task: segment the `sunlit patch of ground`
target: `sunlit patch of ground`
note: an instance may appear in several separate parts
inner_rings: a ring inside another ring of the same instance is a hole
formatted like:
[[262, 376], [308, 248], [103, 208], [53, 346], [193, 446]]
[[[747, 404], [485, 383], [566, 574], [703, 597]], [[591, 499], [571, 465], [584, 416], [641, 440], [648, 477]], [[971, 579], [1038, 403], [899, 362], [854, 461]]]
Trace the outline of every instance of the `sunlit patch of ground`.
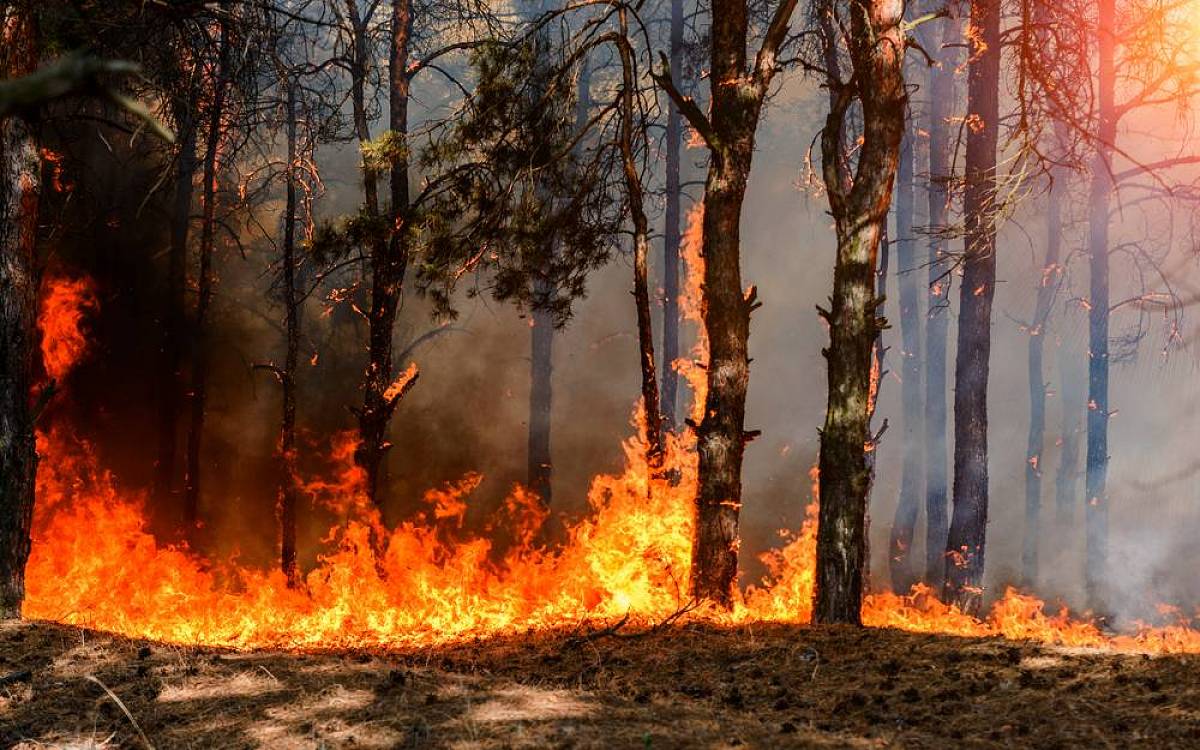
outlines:
[[233, 653], [141, 642], [44, 623], [0, 623], [0, 747], [155, 748], [481, 748], [964, 747], [1200, 747], [1200, 657], [1149, 657], [1041, 647], [997, 640], [918, 635], [887, 630], [819, 629], [762, 624], [725, 630], [695, 623], [651, 633], [615, 632], [544, 634], [401, 652]]

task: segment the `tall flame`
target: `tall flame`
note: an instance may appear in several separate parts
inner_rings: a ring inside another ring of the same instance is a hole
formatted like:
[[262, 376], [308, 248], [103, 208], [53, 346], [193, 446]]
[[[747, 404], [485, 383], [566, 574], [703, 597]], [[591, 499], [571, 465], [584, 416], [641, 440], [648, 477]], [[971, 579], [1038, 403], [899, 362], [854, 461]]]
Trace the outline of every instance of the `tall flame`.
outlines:
[[[148, 532], [143, 497], [125, 491], [95, 457], [92, 447], [62, 427], [38, 435], [40, 463], [34, 546], [27, 573], [26, 615], [167, 642], [247, 648], [390, 647], [419, 645], [579, 624], [586, 619], [625, 618], [642, 623], [661, 621], [688, 608], [688, 581], [697, 465], [692, 434], [667, 435], [666, 472], [650, 471], [640, 435], [624, 442], [625, 467], [622, 473], [595, 477], [589, 491], [591, 514], [568, 529], [566, 544], [551, 552], [536, 543], [545, 512], [524, 489], [517, 487], [487, 529], [506, 529], [513, 543], [501, 551], [489, 535], [469, 534], [463, 523], [469, 498], [482, 479], [475, 473], [426, 493], [423, 513], [388, 530], [363, 491], [362, 472], [354, 465], [352, 435], [335, 436], [327, 478], [309, 478], [299, 483], [312, 500], [338, 512], [339, 522], [328, 534], [318, 562], [297, 588], [290, 588], [283, 574], [204, 560], [184, 549], [161, 544]], [[863, 613], [865, 624], [921, 632], [1030, 639], [1038, 642], [1150, 652], [1200, 652], [1200, 633], [1182, 622], [1114, 638], [1064, 612], [1051, 617], [1042, 601], [1010, 589], [982, 621], [938, 601], [927, 588], [917, 587], [907, 595], [880, 593], [866, 597]], [[812, 502], [805, 522], [782, 548], [765, 555], [768, 577], [750, 588], [731, 614], [699, 609], [691, 615], [726, 624], [764, 620], [803, 623], [810, 621], [816, 550], [816, 505]], [[699, 288], [698, 251], [689, 260], [688, 295]], [[43, 325], [43, 332], [62, 331], [56, 323]], [[703, 379], [696, 380], [694, 393], [703, 396]], [[702, 213], [692, 211], [693, 230]]]
[[61, 380], [87, 352], [89, 344], [83, 328], [86, 317], [99, 307], [92, 281], [83, 278], [53, 277], [45, 280], [39, 314], [39, 328], [41, 336], [41, 350], [44, 369], [50, 379]]

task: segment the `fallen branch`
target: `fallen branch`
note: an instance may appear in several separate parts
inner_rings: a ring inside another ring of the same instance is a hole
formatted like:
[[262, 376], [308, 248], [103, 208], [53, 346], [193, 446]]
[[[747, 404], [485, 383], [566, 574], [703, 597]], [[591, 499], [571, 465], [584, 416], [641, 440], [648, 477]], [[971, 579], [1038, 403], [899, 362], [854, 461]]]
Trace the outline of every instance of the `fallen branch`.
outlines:
[[640, 638], [655, 634], [669, 627], [681, 618], [699, 607], [701, 603], [699, 599], [693, 599], [661, 621], [646, 629], [631, 633], [624, 633], [620, 632], [628, 622], [630, 618], [629, 612], [618, 622], [605, 628], [580, 636], [573, 636], [564, 644], [564, 648], [572, 648], [604, 638], [609, 637], [625, 639], [633, 639]]
[[616, 636], [619, 630], [627, 624], [631, 616], [628, 611], [618, 622], [601, 630], [595, 631], [582, 636], [574, 636], [568, 639], [564, 645], [564, 648], [572, 648], [580, 646], [608, 636]]

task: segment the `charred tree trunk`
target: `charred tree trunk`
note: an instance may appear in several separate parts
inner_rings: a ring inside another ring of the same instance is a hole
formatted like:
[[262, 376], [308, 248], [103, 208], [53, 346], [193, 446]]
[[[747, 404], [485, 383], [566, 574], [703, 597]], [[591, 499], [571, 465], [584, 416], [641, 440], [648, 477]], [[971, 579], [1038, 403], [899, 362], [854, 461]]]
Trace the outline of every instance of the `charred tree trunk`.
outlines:
[[[406, 151], [410, 86], [408, 63], [413, 18], [411, 0], [393, 0], [389, 63], [390, 127], [393, 135], [405, 141], [399, 152], [392, 155], [390, 179], [390, 217], [387, 238], [374, 243], [371, 249], [371, 306], [368, 316], [368, 362], [364, 386], [364, 403], [359, 415], [360, 445], [356, 458], [367, 474], [368, 493], [378, 507], [381, 503], [379, 481], [383, 460], [390, 446], [387, 436], [390, 421], [400, 400], [408, 389], [394, 387], [393, 333], [408, 263], [409, 252], [406, 222], [410, 201], [408, 155]], [[364, 169], [364, 177], [368, 192], [368, 211], [371, 210], [371, 185], [374, 181], [369, 169]], [[411, 387], [412, 377], [404, 385]]]
[[[850, 4], [850, 35], [847, 41], [856, 85], [836, 81], [836, 91], [822, 136], [822, 167], [838, 243], [830, 308], [822, 313], [829, 325], [831, 345], [825, 350], [828, 372], [828, 399], [826, 416], [820, 439], [820, 494], [814, 620], [820, 623], [860, 623], [867, 557], [866, 514], [871, 478], [869, 454], [874, 448], [870, 427], [872, 399], [872, 351], [884, 321], [877, 316], [882, 300], [873, 288], [880, 242], [886, 227], [905, 126], [906, 95], [903, 74], [906, 43], [902, 26], [902, 4], [880, 0]], [[862, 109], [862, 143], [853, 177], [844, 156], [848, 110], [856, 98]]]
[[697, 529], [693, 547], [692, 576], [694, 595], [731, 608], [737, 570], [738, 522], [741, 503], [741, 470], [746, 437], [743, 427], [749, 375], [748, 338], [752, 300], [744, 298], [740, 267], [740, 219], [749, 166], [749, 154], [714, 156], [706, 187], [703, 239], [705, 303], [702, 316], [709, 339], [708, 386], [704, 415], [698, 430], [699, 472]]
[[531, 311], [531, 372], [530, 409], [527, 454], [527, 468], [528, 486], [540, 499], [547, 507], [552, 501], [551, 419], [553, 396], [552, 376], [553, 372], [553, 348], [555, 333], [553, 313], [539, 307]]
[[988, 417], [987, 406], [991, 343], [991, 320], [996, 278], [996, 176], [999, 135], [1000, 28], [1000, 0], [972, 0], [970, 22], [979, 35], [969, 68], [968, 109], [970, 119], [978, 118], [979, 126], [968, 128], [966, 151], [964, 207], [965, 239], [955, 374], [953, 516], [947, 542], [945, 601], [957, 603], [966, 612], [976, 613], [981, 603], [988, 510]]
[[751, 70], [747, 68], [748, 10], [744, 0], [715, 0], [713, 5], [710, 49], [712, 82], [710, 115], [705, 116], [692, 100], [681, 95], [670, 78], [670, 69], [656, 77], [707, 144], [711, 158], [705, 187], [702, 251], [705, 260], [703, 320], [708, 339], [707, 390], [703, 420], [696, 427], [699, 465], [696, 504], [696, 527], [692, 551], [691, 586], [694, 597], [728, 608], [732, 606], [737, 573], [738, 523], [741, 504], [741, 472], [745, 443], [752, 436], [744, 431], [745, 406], [749, 375], [748, 340], [751, 311], [757, 306], [754, 290], [743, 292], [740, 264], [740, 219], [754, 148], [755, 134], [765, 96], [777, 67], [776, 55], [786, 37], [796, 0], [782, 0], [768, 26]]
[[[372, 371], [377, 366], [370, 353], [375, 331], [368, 325], [368, 362], [363, 381], [363, 408], [355, 410], [359, 425], [359, 444], [355, 454], [355, 461], [366, 473], [367, 491], [373, 503], [378, 503], [377, 482], [385, 451], [386, 420], [373, 413], [368, 415], [368, 404], [382, 401], [382, 389], [387, 387], [386, 381], [381, 389], [375, 383], [386, 380], [386, 373]], [[367, 109], [366, 83], [371, 57], [370, 44], [366, 19], [362, 18], [356, 0], [346, 0], [347, 13], [352, 35], [352, 50], [349, 68], [351, 87], [351, 103], [353, 128], [361, 146], [372, 141]], [[364, 155], [361, 166], [364, 197], [362, 211], [365, 216], [372, 219], [379, 216], [378, 173]], [[386, 238], [380, 236], [371, 238], [367, 251], [372, 261], [366, 275], [373, 275], [375, 260], [386, 255]]]
[[216, 218], [216, 193], [219, 165], [219, 151], [223, 133], [223, 119], [227, 85], [230, 43], [227, 28], [222, 24], [218, 68], [213, 83], [213, 96], [208, 114], [202, 190], [203, 209], [199, 253], [199, 271], [197, 279], [197, 299], [193, 332], [194, 354], [190, 388], [190, 420], [187, 439], [184, 509], [184, 525], [188, 534], [193, 534], [199, 523], [199, 504], [202, 488], [202, 445], [205, 428], [209, 367], [208, 334], [209, 315], [215, 286], [213, 264]]
[[921, 323], [919, 269], [914, 232], [915, 174], [914, 146], [916, 135], [915, 121], [910, 117], [898, 167], [895, 215], [901, 338], [901, 365], [903, 436], [903, 461], [900, 493], [890, 539], [889, 561], [893, 591], [906, 592], [916, 580], [912, 565], [911, 553], [921, 502], [921, 490], [923, 482], [922, 447], [924, 433], [921, 375], [922, 328]]
[[951, 17], [945, 20], [940, 48], [934, 52], [937, 62], [931, 72], [928, 212], [930, 237], [928, 259], [929, 279], [928, 313], [924, 362], [925, 387], [926, 547], [925, 582], [936, 590], [942, 586], [948, 525], [949, 477], [947, 455], [947, 343], [950, 319], [951, 264], [945, 236], [949, 223], [949, 186], [952, 179], [952, 120], [955, 111], [956, 89], [954, 77], [958, 58], [957, 48], [963, 42], [962, 21], [957, 14], [957, 5], [950, 4]]
[[[40, 187], [40, 163], [35, 125], [15, 117], [0, 118], [0, 328], [0, 620], [19, 617], [25, 593], [25, 568], [30, 552], [37, 460], [31, 392], [37, 343], [37, 277], [35, 253]], [[32, 17], [10, 5], [0, 17], [0, 78], [13, 78], [34, 72], [38, 61], [36, 31]]]
[[[884, 338], [886, 314], [886, 298], [888, 278], [890, 271], [892, 244], [888, 223], [886, 219], [880, 236], [877, 254], [878, 258], [876, 276], [876, 295], [880, 305], [876, 308], [876, 316], [881, 321], [873, 347], [873, 356], [868, 411], [868, 429], [873, 431], [873, 424], [877, 409], [879, 396], [886, 370], [886, 356], [888, 349]], [[875, 488], [878, 455], [876, 437], [872, 437], [868, 442], [867, 459], [870, 480], [866, 497], [868, 508]], [[870, 581], [869, 556], [864, 560], [863, 581]], [[864, 537], [869, 538], [869, 518], [864, 530]]]
[[296, 511], [299, 493], [296, 460], [297, 381], [301, 325], [300, 295], [297, 286], [297, 256], [295, 244], [295, 233], [297, 217], [297, 123], [296, 80], [289, 76], [287, 94], [287, 152], [286, 199], [283, 246], [283, 291], [285, 311], [286, 349], [284, 364], [280, 378], [282, 389], [282, 414], [279, 447], [281, 470], [277, 512], [280, 537], [280, 565], [290, 587], [298, 583], [296, 537]]
[[649, 221], [644, 208], [644, 192], [634, 150], [634, 101], [635, 87], [634, 54], [627, 42], [626, 14], [623, 8], [619, 12], [622, 34], [617, 44], [622, 60], [621, 127], [620, 141], [625, 185], [634, 236], [634, 296], [636, 306], [647, 466], [651, 473], [661, 470], [664, 457], [662, 415], [660, 410], [648, 276], [649, 236]]
[[[367, 20], [362, 17], [356, 0], [346, 0], [347, 17], [351, 28], [352, 44], [349, 65], [351, 92], [352, 121], [355, 134], [361, 145], [372, 141], [367, 110], [366, 83], [372, 55]], [[362, 178], [364, 193], [364, 212], [371, 218], [379, 215], [378, 174], [371, 164], [364, 161], [362, 165]]]
[[[553, 351], [558, 322], [552, 311], [558, 290], [554, 279], [547, 275], [540, 275], [534, 279], [534, 303], [530, 312], [530, 386], [527, 443], [527, 486], [537, 495], [544, 507], [548, 507], [553, 499], [552, 421], [553, 401]], [[591, 69], [586, 60], [582, 60], [578, 79], [575, 127], [580, 130], [587, 123]], [[538, 180], [535, 187], [537, 198], [552, 211], [556, 196], [548, 183]], [[544, 97], [550, 84], [546, 66], [538, 65], [533, 89]], [[559, 238], [547, 235], [542, 251], [552, 260], [559, 251]], [[536, 53], [540, 60], [552, 43], [542, 30], [536, 40]], [[547, 5], [541, 1], [530, 6], [529, 12], [546, 13]]]
[[174, 105], [176, 125], [179, 131], [179, 142], [168, 254], [167, 293], [164, 308], [165, 313], [158, 378], [157, 450], [153, 494], [156, 500], [168, 507], [179, 508], [172, 499], [176, 488], [179, 419], [183, 401], [181, 384], [183, 343], [187, 335], [186, 300], [188, 241], [191, 218], [193, 183], [197, 167], [195, 119], [191, 100], [180, 100]]
[[[663, 357], [661, 407], [665, 429], [672, 430], [676, 427], [679, 379], [675, 366], [680, 354], [680, 321], [679, 300], [682, 205], [681, 173], [682, 119], [678, 106], [669, 100], [665, 140], [666, 158], [665, 175], [666, 183], [663, 250]], [[669, 59], [672, 70], [678, 70], [682, 67], [683, 49], [683, 0], [671, 0], [671, 15]]]
[[1108, 503], [1106, 484], [1108, 464], [1110, 290], [1109, 285], [1109, 223], [1113, 190], [1112, 151], [1115, 143], [1118, 118], [1115, 101], [1115, 81], [1116, 9], [1114, 0], [1098, 0], [1099, 127], [1097, 151], [1093, 162], [1089, 220], [1089, 267], [1090, 271], [1089, 326], [1089, 374], [1085, 489], [1086, 547], [1085, 586], [1090, 606], [1094, 611], [1102, 612], [1106, 606], [1104, 586], [1107, 572]]
[[1058, 181], [1067, 179], [1064, 170], [1055, 170], [1050, 188], [1048, 218], [1047, 246], [1037, 290], [1034, 314], [1029, 324], [1028, 359], [1028, 381], [1030, 401], [1030, 423], [1027, 442], [1027, 455], [1025, 469], [1026, 502], [1022, 557], [1022, 580], [1027, 587], [1032, 587], [1036, 582], [1038, 571], [1042, 497], [1043, 456], [1045, 437], [1047, 386], [1044, 359], [1046, 332], [1054, 300], [1061, 278], [1061, 210], [1058, 197], [1054, 194]]

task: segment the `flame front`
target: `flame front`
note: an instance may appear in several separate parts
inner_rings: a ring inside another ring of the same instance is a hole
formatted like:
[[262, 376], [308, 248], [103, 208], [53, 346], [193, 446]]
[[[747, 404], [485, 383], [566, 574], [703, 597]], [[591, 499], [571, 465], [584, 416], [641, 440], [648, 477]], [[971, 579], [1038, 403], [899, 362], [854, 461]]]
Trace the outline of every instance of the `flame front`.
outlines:
[[[649, 480], [638, 441], [625, 444], [628, 467], [622, 475], [597, 477], [591, 488], [592, 515], [569, 530], [569, 543], [551, 554], [533, 542], [545, 514], [523, 489], [515, 489], [496, 523], [511, 526], [515, 544], [495, 563], [490, 539], [462, 535], [460, 510], [479, 479], [474, 475], [426, 495], [428, 512], [384, 533], [382, 545], [374, 541], [382, 526], [360, 496], [340, 504], [350, 518], [330, 532], [327, 549], [300, 589], [289, 589], [283, 574], [208, 563], [182, 549], [158, 544], [148, 531], [141, 500], [122, 495], [113, 477], [98, 465], [88, 444], [58, 430], [39, 435], [40, 470], [34, 548], [28, 568], [27, 616], [160, 640], [237, 647], [340, 647], [417, 645], [627, 615], [648, 621], [668, 615], [686, 604], [694, 465], [687, 447], [672, 439], [668, 448], [673, 467], [692, 465], [683, 482]], [[329, 493], [340, 481], [319, 485], [320, 492]]]
[[[488, 530], [505, 529], [513, 544], [501, 553], [489, 537], [469, 534], [462, 529], [468, 498], [482, 480], [475, 473], [425, 494], [425, 512], [393, 529], [386, 529], [363, 491], [363, 475], [353, 462], [354, 442], [350, 434], [335, 437], [329, 478], [301, 480], [300, 485], [312, 499], [340, 516], [316, 565], [297, 588], [290, 588], [283, 574], [206, 561], [182, 548], [160, 544], [149, 532], [142, 498], [125, 492], [97, 460], [91, 446], [61, 427], [38, 434], [39, 466], [33, 549], [27, 572], [27, 616], [168, 642], [242, 648], [404, 647], [570, 626], [592, 619], [628, 618], [635, 623], [656, 623], [687, 609], [697, 464], [691, 432], [667, 436], [665, 472], [649, 470], [641, 436], [626, 440], [624, 472], [594, 478], [589, 491], [590, 514], [567, 530], [567, 543], [550, 552], [535, 542], [547, 514], [525, 489], [515, 488]], [[1185, 622], [1109, 637], [1089, 622], [1046, 614], [1044, 602], [1010, 589], [983, 621], [942, 603], [920, 585], [908, 594], [878, 593], [866, 598], [862, 615], [866, 625], [967, 636], [997, 636], [1056, 644], [1149, 652], [1200, 652], [1200, 634]], [[812, 502], [802, 528], [781, 548], [763, 556], [769, 573], [762, 585], [750, 587], [731, 613], [700, 609], [689, 614], [723, 624], [768, 620], [803, 624], [810, 620], [815, 571], [816, 504]], [[62, 377], [87, 346], [81, 330], [83, 314], [95, 301], [89, 286], [72, 281], [52, 288], [43, 307], [44, 354], [51, 377]], [[702, 208], [692, 212], [684, 309], [691, 320], [698, 321], [700, 272], [697, 236]], [[694, 398], [703, 401], [703, 368], [678, 364], [691, 378]]]

